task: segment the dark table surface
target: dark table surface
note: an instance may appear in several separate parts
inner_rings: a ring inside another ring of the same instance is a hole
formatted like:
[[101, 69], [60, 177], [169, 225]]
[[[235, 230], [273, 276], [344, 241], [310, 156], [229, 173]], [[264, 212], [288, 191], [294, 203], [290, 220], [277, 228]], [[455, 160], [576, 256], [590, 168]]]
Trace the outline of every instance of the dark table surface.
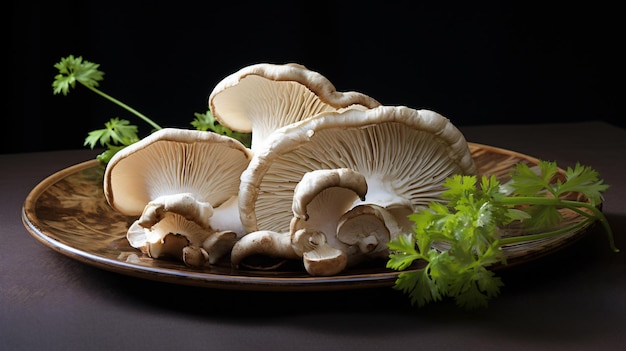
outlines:
[[1, 155], [0, 252], [0, 350], [240, 350], [284, 349], [349, 350], [451, 349], [466, 350], [580, 350], [623, 349], [626, 344], [626, 130], [605, 123], [592, 121], [584, 123], [532, 125], [492, 125], [461, 128], [469, 141], [496, 146], [558, 163], [562, 167], [574, 165], [577, 161], [595, 168], [610, 187], [606, 194], [603, 209], [615, 233], [616, 244], [623, 252], [613, 254], [601, 226], [595, 226], [579, 241], [549, 256], [498, 272], [505, 284], [500, 296], [492, 300], [487, 308], [474, 311], [461, 310], [449, 301], [430, 304], [420, 309], [412, 308], [406, 296], [388, 287], [345, 291], [301, 292], [272, 292], [234, 291], [170, 284], [123, 275], [79, 262], [40, 244], [23, 226], [21, 213], [25, 198], [36, 185], [48, 176], [66, 167], [94, 158], [96, 151], [76, 150]]

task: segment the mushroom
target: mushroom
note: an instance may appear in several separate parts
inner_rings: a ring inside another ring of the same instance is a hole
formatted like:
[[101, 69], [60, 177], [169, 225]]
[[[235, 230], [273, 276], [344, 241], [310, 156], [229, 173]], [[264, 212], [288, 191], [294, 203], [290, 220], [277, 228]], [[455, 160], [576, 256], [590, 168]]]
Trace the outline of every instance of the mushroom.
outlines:
[[305, 268], [310, 275], [333, 275], [339, 273], [347, 266], [350, 256], [348, 247], [337, 239], [334, 233], [341, 215], [347, 211], [359, 200], [364, 200], [367, 189], [366, 179], [359, 173], [347, 168], [338, 169], [323, 169], [306, 172], [294, 190], [292, 209], [293, 217], [290, 222], [289, 230], [291, 235], [292, 245], [298, 256], [302, 257]]
[[[256, 151], [248, 167], [242, 174], [239, 196], [239, 205], [242, 224], [250, 236], [259, 230], [265, 234], [290, 232], [293, 246], [300, 236], [320, 245], [333, 247], [347, 255], [347, 267], [365, 259], [388, 256], [386, 242], [400, 234], [413, 229], [407, 215], [427, 207], [431, 201], [438, 201], [445, 179], [452, 174], [475, 174], [476, 169], [464, 136], [448, 119], [430, 110], [417, 110], [402, 106], [381, 106], [367, 110], [351, 110], [323, 113], [305, 120], [280, 128], [269, 136], [265, 145]], [[310, 193], [303, 198], [296, 190], [302, 183], [323, 184], [314, 178], [325, 176], [319, 170], [332, 170], [349, 169], [352, 177], [362, 178], [367, 186], [366, 199], [349, 197], [344, 193], [347, 203], [340, 208], [335, 201], [325, 201], [320, 191]], [[312, 199], [308, 203], [297, 199]], [[306, 216], [302, 210], [305, 205], [307, 209]], [[287, 207], [292, 204], [291, 214]], [[240, 261], [246, 257], [236, 257]]]
[[209, 106], [213, 115], [219, 123], [235, 131], [252, 133], [251, 150], [256, 150], [271, 132], [281, 127], [310, 117], [322, 112], [354, 108], [364, 109], [380, 106], [379, 102], [364, 94], [356, 92], [338, 92], [333, 85], [326, 77], [301, 65], [293, 63], [281, 64], [260, 63], [245, 67], [226, 77], [216, 85], [209, 97]]
[[349, 169], [335, 169], [331, 170], [316, 170], [305, 174], [294, 190], [292, 206], [293, 217], [290, 223], [289, 233], [282, 233], [270, 231], [258, 231], [249, 233], [235, 244], [231, 253], [231, 263], [237, 268], [246, 257], [254, 255], [264, 255], [276, 258], [295, 259], [302, 259], [306, 270], [312, 275], [333, 275], [343, 270], [348, 263], [349, 255], [347, 246], [337, 241], [334, 236], [327, 236], [326, 233], [335, 231], [340, 215], [352, 207], [352, 204], [360, 199], [364, 200], [367, 187], [365, 180], [360, 174]]
[[266, 230], [281, 232], [288, 231], [292, 213], [291, 208], [294, 190], [305, 174], [314, 170], [347, 168], [362, 174], [367, 179], [367, 204], [375, 204], [405, 215], [427, 207], [431, 201], [438, 200], [446, 178], [453, 174], [475, 174], [476, 169], [464, 136], [448, 119], [435, 112], [427, 110], [418, 110], [403, 106], [381, 106], [367, 110], [347, 110], [343, 112], [328, 112], [281, 128], [271, 135], [262, 149], [258, 150], [242, 174], [238, 199], [242, 224], [247, 232]]
[[348, 255], [344, 250], [339, 249], [328, 243], [326, 233], [301, 229], [291, 233], [292, 246], [301, 247], [301, 255], [305, 269], [311, 276], [330, 276], [335, 275], [344, 270], [348, 263]]
[[213, 264], [230, 252], [235, 241], [246, 233], [239, 219], [237, 196], [241, 174], [251, 160], [251, 151], [237, 140], [211, 132], [172, 128], [164, 128], [117, 152], [109, 162], [105, 170], [103, 183], [105, 198], [112, 208], [126, 215], [140, 217], [128, 228], [127, 239], [131, 246], [139, 249], [153, 258], [170, 257], [183, 260], [188, 266], [201, 266], [207, 263]]

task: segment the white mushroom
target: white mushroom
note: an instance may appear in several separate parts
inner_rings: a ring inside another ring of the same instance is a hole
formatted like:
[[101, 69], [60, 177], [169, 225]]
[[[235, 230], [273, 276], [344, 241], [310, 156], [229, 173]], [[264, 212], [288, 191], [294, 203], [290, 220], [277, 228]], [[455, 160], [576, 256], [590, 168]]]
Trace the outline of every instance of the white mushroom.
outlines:
[[349, 258], [347, 245], [337, 241], [334, 235], [340, 215], [350, 209], [356, 201], [363, 200], [368, 188], [364, 178], [360, 174], [349, 169], [334, 169], [332, 170], [317, 170], [305, 174], [294, 190], [292, 206], [293, 217], [290, 224], [290, 229], [288, 233], [281, 233], [270, 231], [258, 231], [250, 233], [235, 244], [231, 253], [231, 262], [236, 268], [247, 257], [254, 255], [263, 255], [279, 258], [292, 259], [296, 258], [302, 259], [306, 270], [312, 275], [333, 275], [342, 271], [348, 263]]
[[344, 112], [328, 112], [284, 127], [271, 134], [264, 147], [256, 152], [246, 170], [242, 173], [239, 195], [239, 204], [242, 223], [246, 231], [269, 230], [279, 232], [288, 231], [292, 215], [291, 207], [295, 187], [305, 174], [314, 170], [348, 168], [363, 175], [367, 183], [367, 204], [378, 205], [403, 216], [427, 207], [431, 201], [439, 200], [445, 179], [452, 174], [474, 174], [476, 169], [464, 135], [446, 118], [430, 110], [418, 110], [403, 106], [382, 106], [367, 110], [348, 110]]
[[[335, 192], [326, 192], [326, 199], [321, 201], [325, 204], [324, 209], [331, 213], [337, 212], [332, 207], [337, 207], [341, 208], [350, 205], [358, 199], [365, 200], [365, 195], [367, 192], [367, 186], [366, 179], [359, 173], [347, 168], [340, 169], [321, 169], [305, 173], [294, 189], [294, 194], [292, 204], [292, 212], [294, 216], [300, 219], [308, 220], [309, 216], [307, 207], [313, 200], [324, 191], [332, 188]], [[347, 189], [354, 192], [354, 197], [344, 193], [341, 189]]]
[[[288, 232], [281, 233], [269, 231], [258, 231], [247, 234], [241, 238], [233, 245], [230, 256], [231, 258], [231, 265], [236, 268], [243, 266], [259, 270], [271, 270], [279, 267], [287, 260], [294, 260], [301, 259], [302, 255], [298, 255], [291, 244], [291, 234]], [[264, 259], [261, 263], [251, 264], [243, 260], [256, 256], [262, 256], [270, 258], [269, 265]], [[274, 262], [270, 259], [279, 259]]]
[[330, 81], [322, 75], [299, 64], [279, 64], [261, 63], [245, 67], [225, 78], [216, 85], [209, 97], [209, 108], [218, 122], [234, 131], [245, 132], [252, 132], [251, 150], [256, 150], [270, 133], [281, 127], [310, 117], [322, 112], [341, 110], [347, 108], [367, 109], [381, 105], [376, 100], [364, 94], [356, 92], [338, 92]]
[[112, 208], [126, 215], [139, 217], [129, 228], [127, 238], [130, 244], [155, 258], [172, 257], [180, 259], [190, 266], [200, 266], [206, 263], [213, 264], [223, 256], [229, 253], [237, 238], [245, 233], [238, 216], [237, 197], [241, 174], [251, 160], [251, 152], [237, 140], [211, 132], [171, 128], [165, 128], [154, 133], [117, 153], [109, 162], [105, 170], [103, 187], [106, 199]]
[[291, 233], [292, 246], [299, 247], [302, 252], [302, 258], [305, 269], [311, 276], [330, 276], [335, 275], [343, 271], [348, 264], [348, 255], [344, 250], [339, 249], [328, 243], [326, 234], [322, 232], [312, 231], [304, 228]]
[[[381, 106], [374, 109], [324, 113], [279, 129], [268, 137], [266, 144], [256, 152], [249, 166], [242, 174], [239, 201], [242, 224], [247, 232], [258, 231], [280, 233], [291, 232], [292, 244], [300, 238], [321, 247], [331, 247], [346, 254], [348, 267], [366, 258], [385, 257], [388, 253], [386, 244], [392, 237], [412, 229], [408, 214], [418, 211], [439, 198], [444, 180], [452, 174], [475, 174], [476, 170], [466, 140], [458, 129], [446, 118], [432, 111], [417, 110], [402, 106]], [[314, 191], [301, 198], [312, 201], [298, 201], [297, 188], [304, 184], [323, 184], [313, 179], [322, 175], [318, 170], [335, 170], [344, 168], [363, 178], [367, 186], [366, 199], [351, 197], [341, 188], [346, 202], [325, 199], [321, 191]], [[292, 215], [286, 208], [292, 203]]]
[[289, 230], [291, 237], [291, 244], [298, 256], [302, 257], [305, 268], [309, 274], [327, 276], [336, 274], [344, 270], [346, 266], [355, 264], [352, 260], [355, 256], [348, 245], [338, 240], [335, 234], [338, 223], [342, 214], [350, 210], [358, 200], [364, 200], [367, 192], [367, 185], [365, 177], [359, 173], [347, 168], [339, 169], [325, 169], [312, 171], [305, 174], [294, 190], [292, 207], [293, 217], [290, 222]]

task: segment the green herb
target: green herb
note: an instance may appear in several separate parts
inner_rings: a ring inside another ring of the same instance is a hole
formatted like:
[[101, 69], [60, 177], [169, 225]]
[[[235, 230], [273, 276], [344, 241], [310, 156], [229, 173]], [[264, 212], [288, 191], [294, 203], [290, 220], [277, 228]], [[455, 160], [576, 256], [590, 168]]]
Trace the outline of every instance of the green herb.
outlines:
[[207, 112], [203, 114], [201, 113], [195, 113], [195, 119], [191, 123], [197, 130], [206, 131], [211, 131], [220, 134], [228, 136], [238, 140], [244, 144], [245, 146], [249, 148], [251, 144], [251, 133], [247, 133], [237, 132], [233, 131], [226, 127], [220, 124], [214, 117], [210, 110], [207, 110]]
[[98, 70], [99, 65], [82, 59], [82, 57], [75, 57], [71, 55], [65, 58], [62, 58], [60, 62], [53, 66], [59, 70], [59, 74], [56, 75], [52, 85], [54, 94], [62, 93], [66, 96], [71, 88], [75, 88], [76, 81], [99, 95], [125, 109], [143, 120], [157, 130], [162, 129], [160, 126], [144, 115], [129, 106], [114, 98], [106, 94], [98, 89], [99, 82], [103, 80], [104, 72]]
[[[613, 234], [606, 218], [598, 208], [602, 200], [601, 195], [609, 186], [604, 184], [595, 170], [579, 164], [565, 171], [565, 180], [555, 180], [558, 170], [556, 163], [540, 161], [537, 168], [532, 168], [523, 163], [517, 163], [509, 182], [502, 184], [493, 176], [479, 177], [455, 175], [445, 180], [442, 202], [432, 202], [427, 209], [408, 216], [414, 223], [414, 233], [403, 235], [387, 244], [392, 251], [386, 267], [400, 271], [406, 270], [418, 261], [426, 265], [422, 268], [400, 273], [393, 287], [409, 295], [412, 305], [422, 306], [429, 302], [441, 300], [445, 297], [453, 298], [460, 307], [471, 309], [487, 306], [489, 299], [499, 295], [503, 282], [488, 267], [497, 263], [506, 264], [506, 257], [500, 248], [504, 245], [556, 236], [579, 229], [595, 221], [599, 221], [607, 232], [612, 251], [619, 252], [613, 241]], [[501, 238], [500, 234], [503, 228], [515, 221], [521, 221], [529, 234], [513, 237]], [[566, 208], [583, 216], [584, 220], [562, 228], [558, 227], [562, 217], [559, 208]], [[565, 197], [573, 192], [583, 195], [589, 201], [569, 200]]]
[[[59, 71], [52, 84], [54, 94], [60, 94], [67, 95], [71, 89], [75, 88], [77, 82], [143, 120], [155, 130], [159, 130], [163, 128], [149, 118], [122, 102], [106, 94], [97, 88], [104, 77], [104, 72], [99, 70], [99, 65], [85, 60], [81, 57], [70, 55], [54, 65]], [[105, 128], [89, 132], [83, 145], [93, 148], [97, 145], [106, 147], [105, 151], [96, 157], [100, 162], [107, 163], [115, 153], [127, 146], [139, 140], [137, 126], [124, 119], [120, 119], [116, 117], [105, 123]], [[199, 130], [214, 132], [232, 137], [242, 142], [245, 146], [250, 147], [251, 133], [244, 133], [234, 132], [219, 124], [208, 109], [205, 114], [195, 113], [195, 120], [190, 123]]]
[[104, 152], [97, 156], [97, 160], [105, 164], [109, 162], [112, 156], [120, 150], [127, 146], [139, 141], [137, 126], [131, 125], [129, 121], [117, 118], [112, 118], [110, 121], [105, 123], [105, 128], [89, 132], [87, 137], [86, 137], [84, 145], [89, 145], [92, 150], [98, 143], [102, 146], [106, 146], [106, 150]]

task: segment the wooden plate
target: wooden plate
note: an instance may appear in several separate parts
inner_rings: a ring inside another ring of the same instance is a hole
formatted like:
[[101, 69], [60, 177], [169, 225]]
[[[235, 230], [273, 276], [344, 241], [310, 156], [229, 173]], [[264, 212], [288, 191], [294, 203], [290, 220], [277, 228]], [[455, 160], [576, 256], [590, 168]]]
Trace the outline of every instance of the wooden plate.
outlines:
[[[46, 178], [31, 191], [25, 201], [22, 213], [23, 223], [32, 236], [48, 247], [78, 261], [111, 271], [136, 277], [178, 284], [225, 289], [267, 291], [315, 291], [371, 288], [393, 285], [399, 272], [385, 269], [385, 262], [376, 262], [356, 268], [348, 269], [340, 275], [329, 277], [310, 277], [300, 264], [288, 264], [275, 271], [261, 271], [230, 268], [228, 261], [202, 269], [190, 268], [179, 262], [150, 259], [129, 245], [125, 237], [127, 229], [136, 218], [122, 215], [111, 208], [105, 200], [102, 187], [103, 166], [95, 160], [90, 160], [62, 170]], [[494, 174], [501, 182], [506, 181], [513, 166], [520, 161], [535, 166], [539, 159], [512, 151], [485, 145], [470, 143], [470, 148], [480, 174]], [[587, 232], [588, 226], [557, 237], [502, 247], [509, 263], [505, 266], [493, 268], [505, 268], [541, 257], [563, 248]], [[563, 213], [566, 224], [579, 223], [585, 219], [580, 215], [569, 211]], [[523, 235], [522, 229], [510, 227], [506, 231], [505, 236]]]

